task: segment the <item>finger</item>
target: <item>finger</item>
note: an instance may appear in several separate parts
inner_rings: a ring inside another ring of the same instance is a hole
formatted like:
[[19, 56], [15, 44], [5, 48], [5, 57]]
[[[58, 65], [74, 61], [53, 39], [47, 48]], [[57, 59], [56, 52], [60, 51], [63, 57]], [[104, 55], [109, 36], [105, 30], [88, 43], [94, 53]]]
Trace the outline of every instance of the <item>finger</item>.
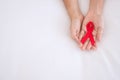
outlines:
[[93, 37], [95, 41], [95, 43], [96, 44], [92, 45], [91, 49], [94, 50], [96, 50], [97, 46], [96, 41], [96, 36]]
[[95, 30], [91, 33], [93, 34], [93, 38], [96, 44], [96, 39], [97, 31]]
[[76, 36], [75, 32], [71, 31], [71, 36], [73, 40], [75, 40], [75, 36]]
[[102, 27], [98, 27], [97, 34], [97, 40], [100, 41], [103, 33], [103, 28]]
[[82, 30], [86, 31], [86, 24], [85, 21], [82, 25]]
[[90, 41], [89, 42], [87, 46], [87, 50], [90, 50], [92, 47], [92, 45]]
[[[86, 32], [86, 27], [84, 23], [82, 26], [81, 32], [80, 30], [79, 40], [81, 41], [82, 37], [84, 36]], [[84, 46], [83, 45], [80, 41], [80, 47]]]
[[77, 30], [76, 31], [76, 35], [77, 41], [79, 38], [79, 32], [81, 31]]
[[73, 41], [74, 39], [77, 43], [79, 39], [78, 38], [76, 33], [73, 33], [72, 35]]
[[[81, 41], [82, 38], [85, 33], [83, 30], [80, 32], [79, 38], [79, 42], [80, 40]], [[81, 48], [83, 44], [82, 44], [80, 41], [80, 46]]]
[[74, 28], [73, 30], [71, 26], [71, 35], [72, 39], [76, 41], [77, 43], [77, 39], [78, 40], [76, 36], [77, 36], [76, 32], [77, 32]]
[[92, 33], [94, 37], [95, 35], [96, 37], [97, 32], [95, 29]]
[[92, 46], [91, 50], [92, 48], [92, 50], [96, 50], [96, 47]]
[[83, 50], [85, 50], [89, 42], [89, 39], [87, 39], [87, 41], [83, 44], [82, 49]]

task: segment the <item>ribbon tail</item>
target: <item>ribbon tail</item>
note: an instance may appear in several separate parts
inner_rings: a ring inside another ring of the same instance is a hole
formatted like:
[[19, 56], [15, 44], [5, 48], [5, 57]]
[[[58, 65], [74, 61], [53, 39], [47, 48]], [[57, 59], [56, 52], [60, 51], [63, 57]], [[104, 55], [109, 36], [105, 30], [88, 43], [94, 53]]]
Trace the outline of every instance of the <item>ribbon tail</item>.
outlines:
[[95, 41], [92, 34], [89, 35], [91, 43], [94, 47], [95, 44]]
[[85, 33], [87, 34], [81, 39], [81, 42], [83, 45], [89, 36], [89, 33]]

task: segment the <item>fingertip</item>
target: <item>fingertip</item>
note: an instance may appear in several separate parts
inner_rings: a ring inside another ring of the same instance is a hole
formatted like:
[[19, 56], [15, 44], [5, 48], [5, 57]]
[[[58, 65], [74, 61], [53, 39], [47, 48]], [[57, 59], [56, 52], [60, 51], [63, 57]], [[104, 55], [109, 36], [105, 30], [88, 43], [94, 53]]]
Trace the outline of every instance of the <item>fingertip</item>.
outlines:
[[87, 50], [90, 50], [92, 45], [91, 44], [89, 41], [87, 48]]
[[83, 48], [85, 50], [87, 50], [87, 47], [89, 43], [89, 39], [84, 43]]
[[78, 44], [79, 42], [79, 40], [77, 36], [75, 36], [75, 40]]
[[80, 41], [80, 47], [84, 46], [83, 45]]
[[96, 50], [96, 46], [95, 48], [93, 45], [92, 50]]
[[81, 47], [82, 50], [85, 50], [85, 47]]
[[90, 47], [86, 47], [87, 50], [90, 50]]

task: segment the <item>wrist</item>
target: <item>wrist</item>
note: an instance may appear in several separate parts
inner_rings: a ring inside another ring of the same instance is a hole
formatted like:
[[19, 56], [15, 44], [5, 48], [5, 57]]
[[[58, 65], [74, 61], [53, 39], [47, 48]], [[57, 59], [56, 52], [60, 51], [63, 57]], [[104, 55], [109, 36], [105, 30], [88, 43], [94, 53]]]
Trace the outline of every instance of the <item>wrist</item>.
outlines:
[[71, 16], [70, 15], [71, 20], [82, 20], [84, 16], [83, 15], [82, 13], [78, 13], [80, 14], [75, 14]]
[[96, 9], [93, 9], [89, 10], [87, 14], [90, 15], [98, 16], [102, 16], [102, 12]]
[[104, 0], [90, 0], [89, 12], [88, 10], [88, 12], [98, 15], [102, 15], [103, 7]]

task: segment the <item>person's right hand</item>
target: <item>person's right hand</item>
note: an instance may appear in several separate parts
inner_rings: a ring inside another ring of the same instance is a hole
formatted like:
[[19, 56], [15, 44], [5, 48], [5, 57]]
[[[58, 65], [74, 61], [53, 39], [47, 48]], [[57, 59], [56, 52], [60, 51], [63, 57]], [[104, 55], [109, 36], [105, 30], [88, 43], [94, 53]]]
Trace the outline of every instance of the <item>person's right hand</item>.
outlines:
[[83, 16], [76, 18], [71, 20], [71, 25], [70, 29], [71, 33], [71, 37], [78, 43], [80, 42], [79, 37], [80, 31], [82, 24], [83, 20]]

